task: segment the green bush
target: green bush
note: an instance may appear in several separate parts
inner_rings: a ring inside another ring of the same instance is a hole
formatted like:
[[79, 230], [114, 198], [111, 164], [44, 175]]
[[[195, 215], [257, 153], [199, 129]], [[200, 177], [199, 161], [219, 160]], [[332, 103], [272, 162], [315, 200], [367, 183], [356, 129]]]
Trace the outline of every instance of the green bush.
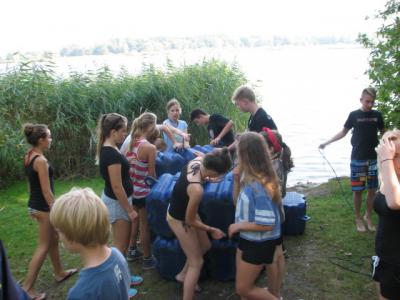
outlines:
[[367, 72], [372, 83], [378, 89], [378, 108], [383, 114], [388, 128], [400, 127], [400, 0], [388, 0], [384, 9], [377, 14], [375, 18], [380, 20], [382, 24], [377, 30], [375, 36], [369, 37], [365, 34], [359, 34], [359, 41], [367, 48], [371, 49], [369, 64], [369, 68]]
[[[181, 102], [183, 110], [182, 118], [189, 122], [189, 114], [192, 109], [200, 107], [210, 112], [218, 112], [230, 117], [234, 121], [237, 128], [243, 129], [245, 123], [240, 113], [229, 100], [234, 89], [245, 82], [244, 74], [235, 66], [216, 60], [206, 60], [198, 64], [176, 67], [169, 62], [166, 71], [157, 70], [153, 65], [145, 66], [141, 74], [132, 76], [123, 69], [116, 76], [106, 67], [94, 72], [80, 73], [72, 72], [65, 79], [55, 75], [53, 64], [41, 65], [30, 63], [24, 63], [0, 76], [0, 188], [23, 176], [22, 159], [27, 147], [21, 128], [24, 123], [28, 122], [48, 124], [52, 132], [53, 140], [52, 148], [48, 155], [51, 162], [55, 167], [57, 176], [62, 179], [77, 176], [94, 176], [98, 170], [94, 163], [94, 157], [96, 141], [95, 130], [97, 118], [103, 113], [117, 112], [127, 116], [130, 121], [144, 111], [151, 111], [157, 114], [160, 122], [166, 118], [165, 103], [172, 98], [176, 98]], [[194, 127], [190, 124], [190, 131], [193, 137], [192, 143], [203, 144], [207, 142], [206, 130]]]

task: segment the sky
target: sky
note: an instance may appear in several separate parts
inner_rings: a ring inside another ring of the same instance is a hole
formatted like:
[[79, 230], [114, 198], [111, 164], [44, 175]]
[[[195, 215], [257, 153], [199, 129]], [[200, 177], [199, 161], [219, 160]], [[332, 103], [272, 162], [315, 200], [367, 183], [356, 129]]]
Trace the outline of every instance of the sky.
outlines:
[[88, 46], [104, 42], [112, 38], [145, 38], [157, 36], [166, 36], [173, 37], [221, 34], [233, 36], [262, 35], [310, 36], [314, 35], [355, 36], [360, 32], [373, 33], [380, 23], [373, 20], [365, 20], [365, 16], [371, 16], [384, 7], [386, 0], [248, 0], [244, 1], [234, 0], [147, 0], [143, 1], [131, 0], [13, 0], [1, 0], [0, 33], [0, 54], [17, 51], [58, 51], [64, 46], [73, 44]]

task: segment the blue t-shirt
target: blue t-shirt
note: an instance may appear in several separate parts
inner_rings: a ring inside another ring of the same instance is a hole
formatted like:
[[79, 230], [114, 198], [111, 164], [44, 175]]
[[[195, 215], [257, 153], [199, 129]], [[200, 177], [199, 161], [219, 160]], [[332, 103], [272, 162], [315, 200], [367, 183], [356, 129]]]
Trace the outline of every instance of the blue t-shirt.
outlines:
[[116, 300], [128, 300], [128, 291], [130, 287], [130, 275], [127, 263], [125, 259], [119, 251], [115, 248], [111, 248], [111, 254], [104, 263], [95, 267], [82, 269], [80, 272], [79, 277], [76, 283], [69, 291], [67, 298], [67, 300], [103, 300], [101, 299], [107, 300], [111, 299]]
[[239, 193], [235, 216], [235, 223], [246, 222], [253, 222], [259, 225], [269, 226], [273, 226], [273, 231], [240, 231], [240, 237], [249, 241], [263, 242], [262, 241], [278, 239], [280, 236], [280, 213], [278, 205], [273, 201], [264, 188], [259, 182], [253, 180], [253, 182], [244, 186]]
[[[176, 122], [170, 119], [166, 119], [163, 123], [165, 125], [169, 125], [178, 129], [184, 132], [186, 132], [188, 127], [187, 123], [183, 120], [178, 120], [178, 122]], [[163, 132], [163, 138], [167, 146], [167, 151], [172, 151], [173, 149], [173, 143], [171, 139], [167, 136], [165, 132]], [[178, 143], [183, 143], [183, 139], [182, 136], [175, 134], [173, 135]]]

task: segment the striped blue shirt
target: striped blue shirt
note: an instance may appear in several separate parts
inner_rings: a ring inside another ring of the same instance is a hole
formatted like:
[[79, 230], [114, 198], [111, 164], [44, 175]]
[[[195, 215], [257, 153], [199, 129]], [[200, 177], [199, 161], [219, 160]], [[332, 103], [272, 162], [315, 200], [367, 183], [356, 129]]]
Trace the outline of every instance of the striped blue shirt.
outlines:
[[244, 231], [240, 231], [240, 237], [247, 240], [260, 242], [262, 241], [278, 239], [280, 235], [280, 214], [278, 205], [273, 201], [264, 188], [259, 182], [253, 180], [253, 182], [244, 186], [239, 193], [235, 216], [235, 223], [246, 222], [251, 222], [260, 225], [269, 226], [273, 226], [273, 231], [260, 231], [256, 232]]

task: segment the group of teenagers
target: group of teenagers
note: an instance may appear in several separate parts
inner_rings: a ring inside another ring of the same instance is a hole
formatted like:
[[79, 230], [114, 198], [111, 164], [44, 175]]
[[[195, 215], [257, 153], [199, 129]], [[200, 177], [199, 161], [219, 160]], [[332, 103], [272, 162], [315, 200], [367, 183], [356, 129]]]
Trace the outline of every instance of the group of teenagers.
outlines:
[[[58, 243], [60, 238], [66, 249], [80, 255], [83, 265], [76, 283], [69, 291], [66, 299], [129, 299], [138, 293], [134, 287], [143, 281], [142, 277], [130, 274], [127, 262], [141, 258], [143, 270], [154, 268], [156, 262], [151, 253], [151, 242], [145, 203], [151, 189], [146, 183], [146, 176], [156, 177], [155, 166], [157, 151], [171, 151], [187, 146], [190, 139], [187, 123], [180, 119], [181, 106], [175, 98], [166, 103], [168, 119], [158, 126], [156, 114], [145, 112], [135, 119], [128, 136], [127, 118], [116, 113], [103, 114], [98, 121], [98, 143], [96, 159], [105, 185], [100, 199], [90, 188], [74, 189], [55, 200], [54, 194], [53, 171], [44, 154], [50, 147], [52, 139], [49, 127], [39, 124], [26, 124], [24, 130], [27, 140], [32, 146], [23, 159], [29, 182], [30, 194], [28, 204], [29, 214], [39, 222], [39, 243], [29, 265], [28, 272], [22, 287], [32, 299], [45, 299], [46, 295], [35, 291], [34, 282], [48, 253], [54, 268], [55, 280], [61, 282], [76, 273], [78, 269], [64, 270], [59, 257]], [[241, 111], [250, 113], [247, 132], [235, 136], [233, 132], [233, 122], [220, 114], [208, 114], [199, 108], [191, 112], [191, 121], [201, 126], [207, 125], [211, 145], [216, 147], [214, 151], [197, 157], [184, 166], [173, 189], [171, 200], [165, 217], [186, 256], [186, 263], [175, 279], [183, 285], [183, 300], [193, 299], [195, 292], [200, 290], [198, 281], [203, 263], [203, 256], [211, 247], [210, 239], [237, 238], [238, 242], [236, 257], [236, 292], [243, 299], [280, 299], [285, 267], [282, 233], [284, 218], [282, 199], [285, 193], [286, 180], [290, 165], [286, 167], [282, 155], [288, 147], [284, 144], [273, 120], [257, 103], [254, 91], [246, 86], [240, 86], [233, 94], [232, 101]], [[399, 271], [400, 250], [398, 237], [393, 232], [399, 224], [400, 194], [400, 132], [395, 130], [386, 132], [376, 150], [381, 171], [381, 189], [375, 199], [375, 208], [380, 220], [377, 235], [377, 251], [380, 261], [376, 266], [375, 279], [380, 282], [381, 299], [397, 299], [400, 294], [400, 284], [387, 283], [387, 271]], [[226, 232], [203, 223], [197, 212], [203, 196], [203, 185], [208, 182], [219, 182], [230, 170], [233, 174], [233, 200], [236, 207], [235, 221]], [[357, 115], [345, 124], [346, 130], [354, 129], [353, 138], [359, 126], [367, 126], [371, 139], [373, 129], [370, 124], [376, 117]], [[268, 288], [257, 287], [255, 283], [263, 268], [267, 269]], [[361, 95], [362, 113], [366, 99], [376, 100], [370, 89], [365, 89]], [[357, 191], [362, 191], [360, 182], [364, 179], [366, 188], [370, 189], [369, 182], [358, 172]], [[370, 221], [369, 201], [365, 218], [369, 230], [374, 226]], [[320, 148], [341, 137], [337, 134]], [[113, 248], [107, 247], [111, 232]], [[365, 147], [366, 141], [358, 141], [360, 147]], [[136, 246], [138, 235], [142, 252]], [[383, 130], [379, 122], [375, 122], [376, 128]], [[361, 201], [355, 197], [355, 205], [361, 205]], [[397, 293], [397, 298], [388, 293]]]

